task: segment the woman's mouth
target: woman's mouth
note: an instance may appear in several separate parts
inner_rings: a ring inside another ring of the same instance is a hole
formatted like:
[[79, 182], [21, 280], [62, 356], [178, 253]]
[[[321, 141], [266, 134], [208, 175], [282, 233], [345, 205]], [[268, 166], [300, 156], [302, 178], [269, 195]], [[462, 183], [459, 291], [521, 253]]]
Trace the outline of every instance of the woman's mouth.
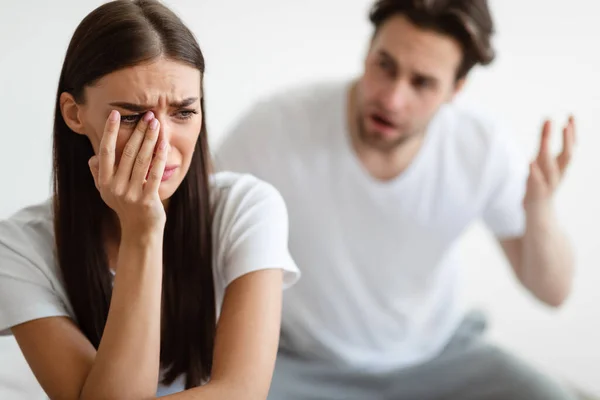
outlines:
[[176, 171], [178, 167], [179, 166], [173, 165], [175, 166], [166, 166], [164, 171], [163, 174], [161, 182], [167, 181], [169, 179], [173, 176]]
[[[166, 165], [160, 182], [164, 182], [171, 178], [179, 167], [178, 165]], [[152, 168], [152, 165], [150, 165], [148, 172], [146, 176], [146, 181]]]

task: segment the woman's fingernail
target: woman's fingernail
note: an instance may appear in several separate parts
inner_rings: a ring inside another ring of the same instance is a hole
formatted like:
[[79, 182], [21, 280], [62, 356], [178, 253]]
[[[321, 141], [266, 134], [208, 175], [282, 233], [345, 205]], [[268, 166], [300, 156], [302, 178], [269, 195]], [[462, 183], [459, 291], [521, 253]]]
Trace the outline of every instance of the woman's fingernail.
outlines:
[[147, 112], [144, 116], [144, 120], [145, 122], [149, 122], [154, 118], [154, 114], [151, 112]]
[[151, 123], [150, 124], [150, 129], [155, 130], [158, 126], [158, 121], [157, 119], [153, 119]]
[[112, 122], [116, 122], [119, 118], [119, 112], [115, 110], [112, 110], [109, 116], [109, 120]]
[[94, 168], [95, 167], [98, 165], [98, 160], [95, 156], [91, 158], [88, 163], [90, 167]]

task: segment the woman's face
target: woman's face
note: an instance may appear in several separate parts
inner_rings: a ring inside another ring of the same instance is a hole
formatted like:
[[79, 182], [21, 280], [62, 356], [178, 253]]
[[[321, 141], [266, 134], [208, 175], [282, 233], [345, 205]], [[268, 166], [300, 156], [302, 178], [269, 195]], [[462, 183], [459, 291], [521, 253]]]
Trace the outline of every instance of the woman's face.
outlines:
[[85, 89], [85, 104], [76, 105], [80, 128], [77, 132], [85, 135], [89, 138], [96, 154], [101, 141], [106, 121], [111, 110], [117, 110], [121, 115], [120, 129], [117, 141], [116, 156], [117, 164], [120, 159], [124, 147], [140, 119], [148, 112], [152, 112], [160, 124], [160, 136], [166, 140], [170, 147], [162, 183], [159, 189], [160, 200], [169, 199], [181, 183], [189, 169], [203, 121], [201, 106], [201, 72], [195, 68], [178, 62], [162, 59], [120, 70], [103, 77], [92, 86]]

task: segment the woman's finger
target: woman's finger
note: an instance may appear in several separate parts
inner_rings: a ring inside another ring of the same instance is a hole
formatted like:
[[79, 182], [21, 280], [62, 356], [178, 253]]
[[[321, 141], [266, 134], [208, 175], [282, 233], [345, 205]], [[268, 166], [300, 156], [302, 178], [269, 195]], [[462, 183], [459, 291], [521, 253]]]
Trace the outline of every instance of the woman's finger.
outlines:
[[94, 183], [97, 189], [99, 190], [98, 178], [99, 172], [99, 160], [97, 156], [92, 156], [88, 162], [89, 167], [93, 178], [94, 179]]
[[160, 124], [158, 120], [154, 118], [150, 121], [141, 147], [137, 155], [131, 175], [131, 183], [133, 187], [139, 187], [141, 190], [149, 170], [159, 136]]
[[132, 170], [141, 147], [144, 140], [149, 123], [154, 118], [154, 114], [151, 112], [147, 112], [144, 116], [138, 123], [134, 131], [130, 137], [124, 148], [120, 159], [115, 178], [118, 186], [122, 186], [129, 187], [129, 183], [131, 178]]
[[152, 166], [149, 172], [147, 177], [147, 181], [144, 187], [144, 191], [146, 195], [151, 195], [158, 192], [163, 176], [167, 160], [168, 150], [168, 145], [165, 139], [161, 137], [157, 150], [156, 154], [153, 159]]
[[115, 152], [116, 146], [120, 123], [120, 115], [118, 111], [112, 110], [107, 119], [101, 141], [99, 146], [97, 158], [98, 166], [98, 173], [95, 179], [97, 185], [104, 185], [110, 182], [113, 177], [115, 169]]

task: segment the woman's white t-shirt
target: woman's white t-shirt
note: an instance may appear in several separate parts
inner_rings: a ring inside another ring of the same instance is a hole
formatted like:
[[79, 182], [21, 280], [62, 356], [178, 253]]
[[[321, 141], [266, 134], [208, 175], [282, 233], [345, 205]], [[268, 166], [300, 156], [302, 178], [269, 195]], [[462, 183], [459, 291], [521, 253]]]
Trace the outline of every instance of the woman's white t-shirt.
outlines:
[[[262, 269], [281, 268], [284, 272], [284, 288], [291, 286], [299, 277], [300, 273], [288, 251], [288, 218], [285, 204], [278, 191], [270, 185], [250, 175], [222, 172], [212, 175], [211, 195], [214, 216], [213, 223], [213, 272], [218, 316], [226, 288], [231, 282], [245, 274]], [[51, 200], [19, 211], [8, 219], [0, 222], [0, 335], [10, 335], [11, 327], [29, 321], [46, 317], [65, 316], [75, 319], [56, 260]], [[159, 386], [158, 395], [177, 392], [184, 389], [184, 376], [168, 387]]]

